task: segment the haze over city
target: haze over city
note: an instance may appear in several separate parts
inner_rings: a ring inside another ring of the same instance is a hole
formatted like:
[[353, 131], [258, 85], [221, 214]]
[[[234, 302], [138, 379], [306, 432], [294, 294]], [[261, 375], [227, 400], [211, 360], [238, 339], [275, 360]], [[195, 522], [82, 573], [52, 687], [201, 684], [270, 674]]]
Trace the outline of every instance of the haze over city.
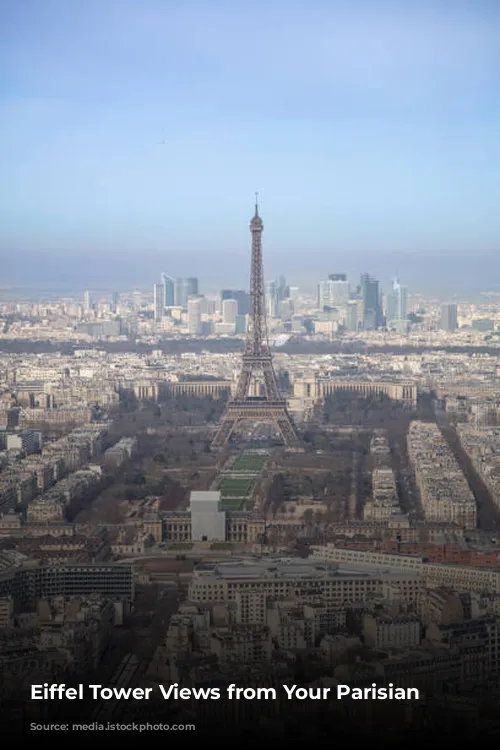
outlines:
[[206, 289], [246, 282], [248, 239], [244, 226], [251, 213], [254, 189], [260, 191], [265, 230], [266, 274], [276, 275], [285, 267], [292, 282], [307, 286], [334, 267], [355, 275], [370, 267], [382, 280], [397, 273], [412, 280], [412, 287], [446, 293], [495, 289], [500, 222], [497, 209], [500, 147], [497, 138], [500, 110], [497, 92], [500, 7], [494, 2], [411, 2], [354, 3], [340, 2], [227, 4], [96, 2], [82, 4], [28, 1], [3, 3], [0, 60], [4, 74], [1, 86], [0, 198], [2, 286], [126, 288], [149, 285], [159, 271], [203, 277]]

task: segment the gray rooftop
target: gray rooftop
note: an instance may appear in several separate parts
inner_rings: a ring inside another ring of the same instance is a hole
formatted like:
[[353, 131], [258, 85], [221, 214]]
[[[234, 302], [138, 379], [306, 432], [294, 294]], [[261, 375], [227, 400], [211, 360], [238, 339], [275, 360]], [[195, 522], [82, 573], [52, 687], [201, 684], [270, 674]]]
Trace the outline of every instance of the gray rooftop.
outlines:
[[[359, 566], [353, 565], [324, 563], [317, 560], [306, 561], [298, 558], [283, 558], [272, 560], [254, 560], [250, 558], [237, 561], [210, 564], [205, 563], [195, 568], [194, 577], [200, 579], [207, 577], [229, 580], [240, 580], [257, 579], [264, 580], [281, 579], [285, 580], [296, 579], [326, 579], [340, 577], [362, 578], [380, 576], [380, 566], [375, 570], [370, 570]], [[415, 578], [416, 572], [396, 572], [392, 571], [384, 571], [384, 576], [406, 577]]]
[[221, 499], [221, 495], [220, 491], [191, 491], [190, 496], [190, 502], [208, 502], [212, 503], [217, 502]]

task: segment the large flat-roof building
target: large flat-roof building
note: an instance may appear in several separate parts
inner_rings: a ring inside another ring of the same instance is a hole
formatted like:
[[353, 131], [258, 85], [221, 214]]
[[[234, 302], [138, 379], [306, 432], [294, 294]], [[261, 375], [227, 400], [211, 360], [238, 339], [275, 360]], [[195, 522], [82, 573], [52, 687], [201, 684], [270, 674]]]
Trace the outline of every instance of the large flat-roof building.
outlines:
[[79, 596], [100, 595], [110, 600], [131, 603], [135, 597], [134, 568], [132, 564], [107, 562], [48, 564], [32, 559], [21, 553], [9, 550], [0, 552], [0, 597], [12, 596], [15, 601], [24, 607], [42, 598], [57, 596]]
[[422, 579], [418, 571], [368, 570], [349, 565], [339, 564], [334, 565], [316, 560], [303, 560], [295, 558], [267, 559], [258, 560], [245, 558], [227, 563], [204, 563], [196, 567], [189, 588], [189, 600], [194, 601], [205, 601], [226, 602], [236, 601], [241, 594], [261, 593], [273, 598], [283, 599], [301, 596], [314, 600], [320, 598], [337, 606], [364, 601], [371, 594], [381, 595], [387, 586], [394, 591], [399, 591], [408, 602], [417, 602]]

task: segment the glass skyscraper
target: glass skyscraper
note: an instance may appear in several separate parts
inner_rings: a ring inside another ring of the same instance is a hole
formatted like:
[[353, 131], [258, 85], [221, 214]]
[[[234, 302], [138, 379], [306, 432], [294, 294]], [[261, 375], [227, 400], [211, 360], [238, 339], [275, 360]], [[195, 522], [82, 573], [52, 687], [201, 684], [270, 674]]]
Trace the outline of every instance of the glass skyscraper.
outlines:
[[383, 320], [380, 297], [380, 289], [378, 281], [366, 273], [361, 276], [360, 284], [363, 301], [363, 326], [364, 330], [375, 330], [382, 326]]
[[198, 279], [195, 277], [191, 277], [187, 278], [177, 278], [174, 285], [174, 293], [175, 305], [180, 307], [187, 308], [187, 304], [189, 297], [194, 297], [198, 295], [199, 291]]
[[174, 279], [163, 272], [161, 279], [164, 289], [164, 296], [165, 294], [164, 304], [167, 308], [175, 305], [175, 287], [176, 283]]
[[398, 279], [394, 279], [391, 292], [387, 295], [387, 308], [386, 312], [387, 320], [387, 325], [390, 327], [398, 327], [407, 320], [408, 312], [408, 292], [407, 287], [401, 285]]
[[221, 292], [221, 303], [228, 299], [233, 299], [237, 301], [238, 305], [238, 315], [247, 315], [250, 311], [250, 296], [248, 292], [241, 290], [223, 289]]

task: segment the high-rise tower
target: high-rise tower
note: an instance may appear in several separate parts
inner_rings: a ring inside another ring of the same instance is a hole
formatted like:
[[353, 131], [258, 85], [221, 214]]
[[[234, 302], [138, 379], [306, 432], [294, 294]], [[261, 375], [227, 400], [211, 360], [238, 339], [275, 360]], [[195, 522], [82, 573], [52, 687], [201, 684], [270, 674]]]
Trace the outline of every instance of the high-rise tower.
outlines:
[[91, 296], [89, 291], [85, 291], [83, 303], [84, 311], [86, 313], [90, 312], [92, 304], [91, 301]]
[[202, 307], [205, 300], [200, 296], [193, 296], [188, 299], [187, 306], [188, 328], [189, 335], [199, 335], [202, 331]]
[[380, 300], [380, 289], [378, 281], [366, 273], [361, 276], [361, 288], [363, 299], [364, 312], [363, 315], [363, 328], [366, 330], [375, 330], [382, 325], [382, 312]]
[[[299, 441], [286, 406], [286, 402], [280, 394], [272, 360], [267, 334], [262, 255], [262, 241], [263, 223], [259, 213], [256, 195], [255, 213], [250, 223], [252, 240], [250, 289], [251, 301], [251, 309], [241, 370], [234, 399], [229, 402], [213, 442], [214, 448], [227, 443], [238, 424], [243, 422], [260, 423], [273, 423], [280, 433], [286, 446], [290, 448], [299, 448]], [[256, 376], [262, 378], [262, 391], [257, 390], [258, 395], [249, 395], [256, 391], [252, 386]]]
[[441, 321], [440, 328], [445, 331], [450, 332], [457, 330], [458, 326], [458, 318], [457, 307], [456, 303], [445, 303], [441, 305]]
[[175, 305], [175, 279], [172, 278], [165, 273], [162, 273], [161, 277], [164, 290], [164, 297], [165, 295], [164, 304], [165, 307], [171, 307]]
[[163, 284], [158, 283], [154, 285], [153, 292], [153, 297], [154, 319], [157, 322], [161, 321], [163, 317], [164, 313], [164, 302], [165, 292]]
[[401, 328], [407, 324], [407, 316], [408, 294], [407, 287], [401, 285], [398, 278], [394, 279], [391, 292], [387, 296], [387, 311], [386, 315], [388, 327]]

